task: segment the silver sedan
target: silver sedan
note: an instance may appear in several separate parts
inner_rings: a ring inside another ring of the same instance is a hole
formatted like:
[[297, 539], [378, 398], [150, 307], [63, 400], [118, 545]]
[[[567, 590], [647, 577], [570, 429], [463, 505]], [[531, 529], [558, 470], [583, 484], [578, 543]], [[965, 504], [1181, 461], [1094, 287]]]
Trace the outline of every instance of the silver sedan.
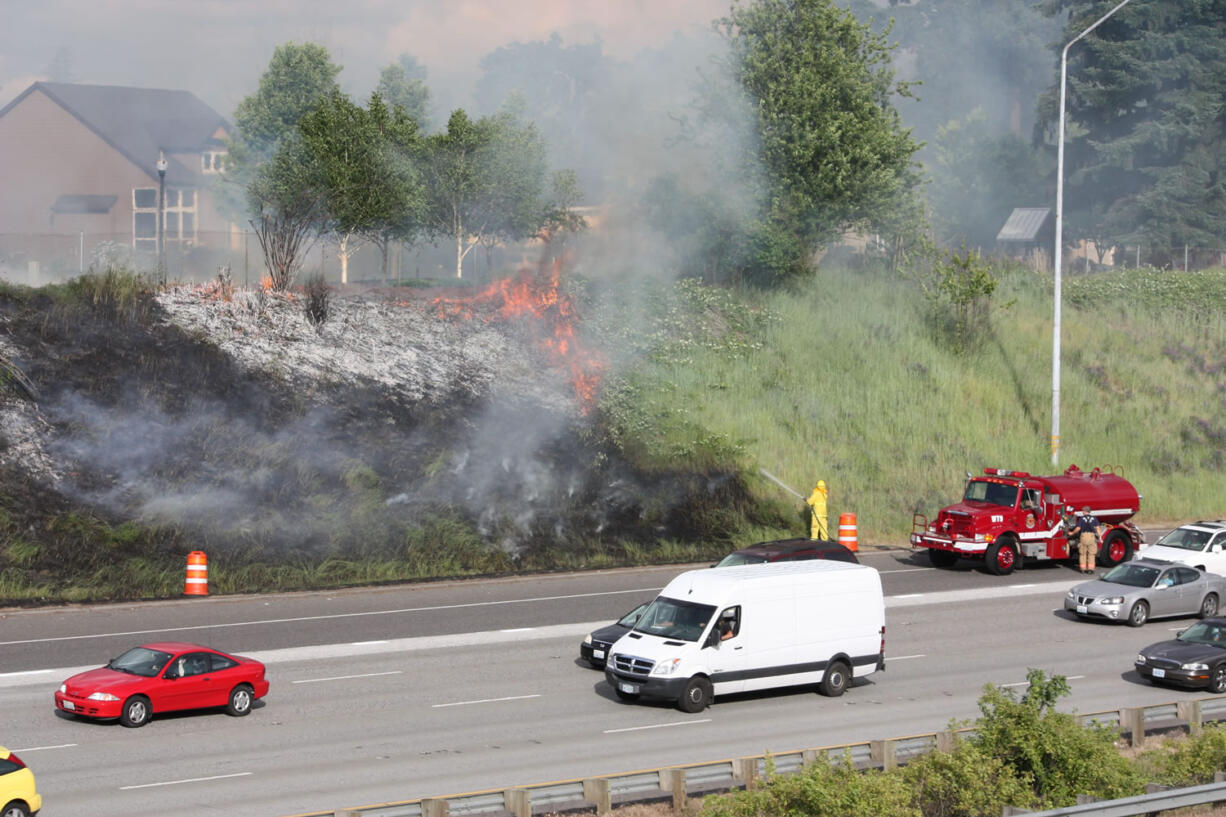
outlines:
[[1226, 594], [1226, 578], [1185, 565], [1161, 559], [1142, 557], [1117, 565], [1098, 579], [1078, 584], [1067, 592], [1063, 608], [1082, 618], [1101, 618], [1110, 621], [1122, 621], [1137, 628], [1151, 618], [1196, 614], [1202, 618], [1216, 615]]

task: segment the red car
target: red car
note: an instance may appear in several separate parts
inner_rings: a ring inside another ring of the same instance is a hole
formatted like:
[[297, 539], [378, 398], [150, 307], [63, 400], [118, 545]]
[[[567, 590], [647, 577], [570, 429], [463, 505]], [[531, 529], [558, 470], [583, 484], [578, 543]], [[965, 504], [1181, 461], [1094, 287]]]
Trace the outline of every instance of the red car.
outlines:
[[56, 707], [63, 712], [94, 719], [118, 719], [125, 727], [139, 727], [147, 723], [154, 713], [224, 706], [227, 714], [245, 717], [256, 700], [266, 695], [269, 688], [264, 665], [253, 659], [231, 655], [199, 645], [175, 642], [159, 642], [132, 648], [102, 667], [72, 676], [55, 693]]

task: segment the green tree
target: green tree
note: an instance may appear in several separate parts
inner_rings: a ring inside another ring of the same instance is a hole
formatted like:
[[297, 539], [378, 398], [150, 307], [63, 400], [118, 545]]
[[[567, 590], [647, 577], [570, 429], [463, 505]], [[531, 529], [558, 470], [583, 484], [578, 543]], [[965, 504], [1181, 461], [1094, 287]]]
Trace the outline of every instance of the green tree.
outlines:
[[297, 130], [300, 119], [338, 89], [336, 78], [341, 68], [331, 62], [327, 50], [320, 45], [288, 43], [277, 47], [256, 91], [242, 100], [235, 111], [236, 136], [229, 142], [225, 173], [217, 190], [220, 211], [236, 219], [244, 210], [260, 241], [275, 288], [289, 287], [299, 262], [298, 257], [314, 226], [312, 222], [320, 213], [321, 190], [315, 168], [301, 164], [309, 159]]
[[425, 83], [426, 71], [410, 54], [401, 55], [400, 61], [383, 68], [375, 91], [391, 108], [400, 107], [423, 129], [429, 121], [429, 89]]
[[[1182, 263], [1182, 246], [1213, 248], [1226, 247], [1226, 0], [1148, 0], [1127, 5], [1069, 50], [1067, 79], [1065, 163], [1065, 207], [1069, 237], [1108, 236], [1111, 243], [1145, 244], [1153, 264]], [[1046, 0], [1044, 10], [1051, 15], [1067, 15], [1064, 43], [1076, 36], [1111, 7], [1097, 0]], [[1047, 132], [1054, 135], [1058, 126], [1058, 75], [1055, 86], [1044, 96], [1041, 111]]]
[[428, 190], [427, 229], [433, 234], [454, 239], [456, 256], [456, 277], [461, 279], [463, 259], [478, 243], [496, 240], [513, 241], [537, 235], [546, 221], [548, 206], [544, 200], [546, 169], [544, 144], [534, 126], [523, 123], [515, 113], [508, 111], [474, 121], [461, 108], [450, 116], [446, 132], [431, 136], [426, 140], [423, 166]]
[[301, 119], [300, 126], [308, 159], [316, 165], [323, 189], [325, 228], [337, 238], [343, 283], [348, 283], [348, 261], [363, 239], [374, 243], [381, 249], [383, 275], [386, 279], [389, 244], [395, 239], [411, 239], [420, 228], [426, 195], [414, 162], [419, 140], [417, 124], [402, 107], [388, 108], [376, 91], [364, 110], [338, 91], [334, 93]]
[[895, 80], [885, 33], [876, 33], [830, 0], [755, 0], [747, 6], [734, 3], [729, 15], [717, 22], [729, 45], [731, 75], [752, 104], [758, 156], [767, 178], [762, 220], [754, 231], [750, 279], [763, 284], [778, 283], [809, 270], [811, 254], [852, 227], [872, 229], [919, 180], [913, 158], [919, 146], [903, 126], [893, 100], [911, 95], [908, 84]]

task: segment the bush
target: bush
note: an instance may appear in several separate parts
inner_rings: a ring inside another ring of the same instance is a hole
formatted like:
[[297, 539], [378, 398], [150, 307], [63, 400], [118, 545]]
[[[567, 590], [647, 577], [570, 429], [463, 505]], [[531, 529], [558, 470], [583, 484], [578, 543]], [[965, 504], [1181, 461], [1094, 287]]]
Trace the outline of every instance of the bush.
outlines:
[[803, 815], [807, 817], [921, 817], [921, 812], [914, 806], [908, 785], [901, 775], [873, 770], [859, 772], [847, 760], [835, 763], [815, 763], [800, 774], [776, 777], [769, 762], [767, 786], [732, 793], [724, 797], [709, 797], [704, 801], [701, 813], [704, 817], [772, 817], [776, 815]]
[[1075, 804], [1077, 794], [1091, 794], [1098, 798], [1113, 799], [1143, 793], [1144, 779], [1129, 760], [1121, 756], [1115, 746], [1116, 732], [1096, 724], [1083, 728], [1073, 715], [1056, 711], [1055, 702], [1069, 693], [1067, 681], [1059, 674], [1048, 678], [1041, 670], [1031, 669], [1028, 674], [1029, 687], [1019, 701], [1011, 690], [988, 684], [978, 703], [982, 714], [976, 724], [973, 742], [983, 754], [1001, 759], [1018, 779], [1030, 781], [1036, 808], [1054, 808]]
[[973, 817], [1002, 813], [1005, 806], [1027, 808], [1034, 800], [1030, 780], [1019, 778], [1014, 769], [1006, 764], [1004, 759], [986, 752], [977, 743], [960, 739], [952, 752], [932, 751], [909, 762], [901, 771], [914, 795], [913, 803], [925, 817]]
[[1214, 782], [1215, 772], [1226, 768], [1226, 725], [1219, 724], [1205, 727], [1201, 733], [1175, 743], [1170, 755], [1161, 763], [1162, 768], [1158, 775], [1161, 783], [1172, 786], [1189, 786]]

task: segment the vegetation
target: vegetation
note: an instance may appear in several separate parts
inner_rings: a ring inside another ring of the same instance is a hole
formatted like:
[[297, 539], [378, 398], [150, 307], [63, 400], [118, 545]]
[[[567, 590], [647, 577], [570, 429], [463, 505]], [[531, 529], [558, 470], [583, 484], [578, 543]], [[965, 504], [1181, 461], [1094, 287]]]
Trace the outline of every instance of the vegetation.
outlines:
[[[1193, 736], [1168, 738], [1157, 747], [1128, 755], [1117, 749], [1115, 731], [1096, 724], [1080, 726], [1073, 715], [1056, 711], [1055, 703], [1069, 691], [1065, 679], [1031, 669], [1028, 689], [1019, 700], [1011, 690], [988, 684], [980, 699], [981, 716], [971, 726], [971, 736], [958, 739], [951, 751], [934, 751], [913, 759], [905, 766], [887, 771], [856, 771], [847, 760], [814, 764], [794, 775], [776, 775], [769, 767], [766, 783], [746, 790], [706, 797], [694, 811], [704, 817], [755, 817], [759, 815], [802, 814], [811, 817], [870, 815], [877, 817], [977, 817], [1001, 813], [1006, 806], [1033, 811], [1074, 806], [1078, 794], [1104, 800], [1142, 795], [1147, 781], [1180, 787], [1212, 782], [1214, 773], [1226, 767], [1226, 726], [1212, 724]], [[1208, 808], [1190, 813], [1216, 813]], [[953, 723], [951, 729], [969, 725]]]
[[[765, 176], [760, 195], [758, 222], [751, 226], [745, 280], [765, 285], [777, 285], [811, 271], [810, 256], [851, 228], [869, 228], [888, 217], [918, 182], [913, 156], [919, 147], [904, 127], [893, 101], [910, 96], [909, 84], [895, 80], [887, 39], [829, 0], [760, 0], [746, 5], [735, 4], [719, 25], [729, 45], [728, 69], [739, 94], [726, 94], [727, 101], [747, 103], [755, 162], [741, 161], [742, 182], [756, 189], [759, 167]], [[706, 110], [709, 116], [741, 117], [744, 110], [736, 104], [720, 106], [708, 98]]]

